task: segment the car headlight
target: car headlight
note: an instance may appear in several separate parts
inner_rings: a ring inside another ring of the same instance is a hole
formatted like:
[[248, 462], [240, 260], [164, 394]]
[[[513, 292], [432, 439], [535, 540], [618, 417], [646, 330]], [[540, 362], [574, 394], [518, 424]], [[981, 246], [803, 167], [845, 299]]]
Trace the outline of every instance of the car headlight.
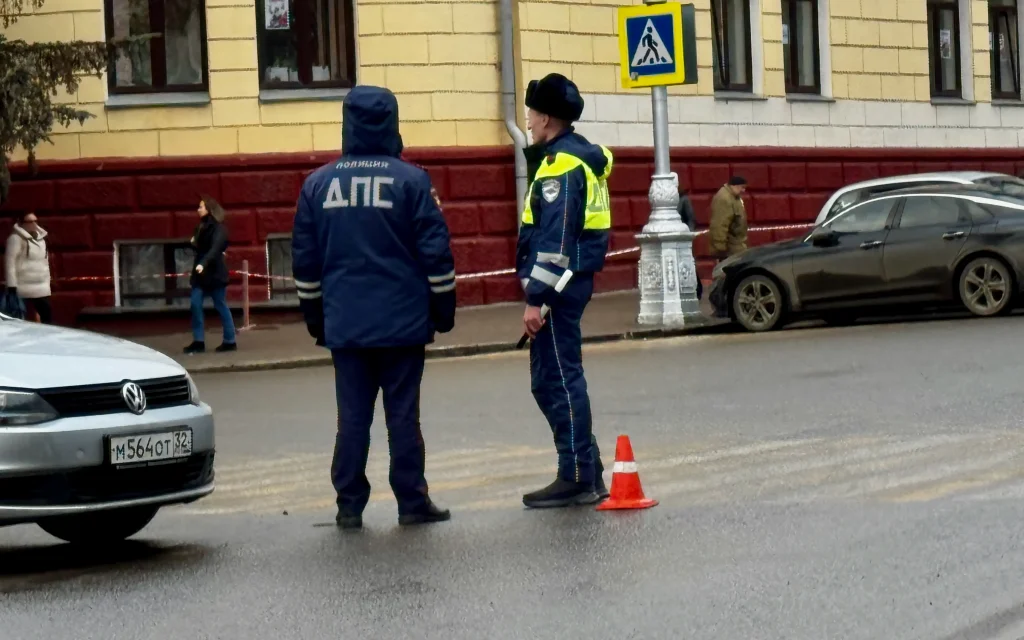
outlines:
[[13, 426], [33, 425], [53, 420], [59, 417], [58, 413], [44, 400], [37, 393], [20, 391], [11, 391], [0, 389], [0, 427]]
[[194, 405], [199, 406], [200, 402], [200, 397], [198, 388], [191, 376], [186, 374], [189, 389], [190, 401]]

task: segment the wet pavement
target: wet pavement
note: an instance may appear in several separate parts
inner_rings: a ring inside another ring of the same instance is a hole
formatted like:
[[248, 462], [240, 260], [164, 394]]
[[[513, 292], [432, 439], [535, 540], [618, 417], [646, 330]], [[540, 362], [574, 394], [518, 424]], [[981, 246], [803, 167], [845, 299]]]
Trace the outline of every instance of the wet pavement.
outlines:
[[524, 511], [518, 496], [551, 480], [555, 462], [549, 435], [529, 394], [527, 357], [520, 353], [429, 362], [422, 411], [432, 494], [454, 513], [452, 522], [411, 530], [399, 529], [387, 483], [386, 432], [377, 420], [369, 473], [374, 492], [363, 532], [335, 531], [328, 471], [335, 413], [330, 369], [200, 375], [196, 382], [218, 413], [218, 490], [203, 502], [166, 510], [122, 551], [96, 554], [76, 553], [29, 526], [0, 530], [0, 638], [474, 638], [861, 638], [982, 639], [1023, 637], [1021, 520], [1024, 479], [1020, 405], [1024, 317], [793, 330], [767, 335], [715, 335], [589, 346], [586, 361], [600, 441], [610, 468], [616, 434], [630, 434], [646, 492], [662, 504], [643, 512]]
[[[254, 317], [247, 329], [240, 329], [237, 334], [238, 351], [216, 354], [213, 349], [221, 343], [220, 325], [213, 321], [207, 328], [207, 353], [195, 355], [184, 355], [181, 350], [193, 340], [188, 332], [129, 338], [169, 355], [193, 373], [260, 370], [330, 365], [329, 350], [316, 346], [303, 323], [269, 323]], [[461, 356], [511, 350], [523, 332], [523, 306], [520, 302], [473, 307], [459, 308], [455, 328], [447, 334], [436, 334], [434, 343], [427, 348], [432, 357]], [[609, 340], [635, 333], [657, 332], [660, 328], [638, 325], [639, 295], [637, 291], [597, 294], [588, 307], [581, 327], [585, 339]], [[702, 315], [695, 318], [685, 330], [727, 329], [727, 321], [713, 317], [713, 309], [706, 300], [701, 304]]]

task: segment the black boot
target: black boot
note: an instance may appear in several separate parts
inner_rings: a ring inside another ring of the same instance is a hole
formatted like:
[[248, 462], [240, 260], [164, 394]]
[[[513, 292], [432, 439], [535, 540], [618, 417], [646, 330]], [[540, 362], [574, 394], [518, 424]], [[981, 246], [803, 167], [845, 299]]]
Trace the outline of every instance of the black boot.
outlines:
[[237, 343], [223, 343], [214, 350], [219, 353], [237, 351]]
[[184, 349], [184, 353], [189, 355], [194, 354], [205, 353], [205, 342], [201, 341], [194, 341]]
[[564, 507], [576, 505], [591, 505], [601, 500], [591, 484], [577, 483], [558, 478], [551, 484], [543, 489], [523, 496], [523, 502], [527, 507], [536, 508], [547, 508]]
[[438, 508], [428, 497], [425, 506], [421, 511], [410, 513], [399, 515], [399, 526], [408, 526], [424, 524], [441, 522], [450, 520], [451, 515], [449, 510]]
[[595, 466], [595, 491], [601, 500], [607, 499], [610, 495], [610, 492], [607, 487], [603, 478], [604, 467], [599, 457]]
[[336, 516], [336, 525], [341, 529], [358, 529], [362, 527], [362, 519], [361, 515], [353, 514], [340, 508]]

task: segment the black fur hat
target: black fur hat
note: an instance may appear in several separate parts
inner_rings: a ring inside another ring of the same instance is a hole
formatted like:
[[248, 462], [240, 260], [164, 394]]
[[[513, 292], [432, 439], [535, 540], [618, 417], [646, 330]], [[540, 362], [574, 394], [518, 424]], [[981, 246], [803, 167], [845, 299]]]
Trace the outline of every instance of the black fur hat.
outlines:
[[581, 117], [584, 107], [584, 101], [575, 83], [560, 74], [552, 73], [539, 80], [531, 80], [527, 88], [525, 102], [526, 106], [537, 111], [558, 119], [570, 122], [576, 122]]

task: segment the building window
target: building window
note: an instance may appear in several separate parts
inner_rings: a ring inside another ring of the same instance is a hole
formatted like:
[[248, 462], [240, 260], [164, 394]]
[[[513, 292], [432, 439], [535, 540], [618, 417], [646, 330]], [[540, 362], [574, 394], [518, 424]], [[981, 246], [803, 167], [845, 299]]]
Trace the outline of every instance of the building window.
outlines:
[[712, 0], [711, 5], [713, 28], [712, 38], [713, 44], [714, 88], [718, 90], [752, 92], [751, 25], [750, 5], [749, 0]]
[[1016, 5], [1017, 0], [989, 0], [989, 44], [991, 55], [992, 98], [1021, 100], [1019, 64], [1019, 39], [1018, 16]]
[[931, 77], [931, 94], [935, 97], [962, 97], [960, 53], [960, 33], [958, 0], [928, 0], [927, 10]]
[[355, 85], [355, 48], [353, 10], [354, 0], [256, 0], [258, 43], [261, 87], [265, 89], [325, 88], [347, 88]]
[[109, 39], [148, 34], [157, 34], [147, 42], [119, 54], [110, 66], [108, 76], [110, 94], [203, 91], [208, 89], [205, 11], [205, 0], [105, 0], [106, 35]]
[[787, 93], [804, 93], [819, 94], [821, 90], [820, 75], [820, 61], [817, 0], [783, 0], [782, 8], [783, 12], [782, 38], [783, 42], [786, 89]]
[[131, 242], [117, 242], [118, 279], [117, 288], [119, 306], [132, 308], [177, 307], [188, 308], [191, 288], [189, 276], [195, 253], [187, 241], [161, 241]]
[[271, 277], [269, 281], [269, 300], [277, 302], [297, 302], [298, 298], [292, 275], [292, 235], [278, 234], [270, 234], [267, 240], [268, 272]]

